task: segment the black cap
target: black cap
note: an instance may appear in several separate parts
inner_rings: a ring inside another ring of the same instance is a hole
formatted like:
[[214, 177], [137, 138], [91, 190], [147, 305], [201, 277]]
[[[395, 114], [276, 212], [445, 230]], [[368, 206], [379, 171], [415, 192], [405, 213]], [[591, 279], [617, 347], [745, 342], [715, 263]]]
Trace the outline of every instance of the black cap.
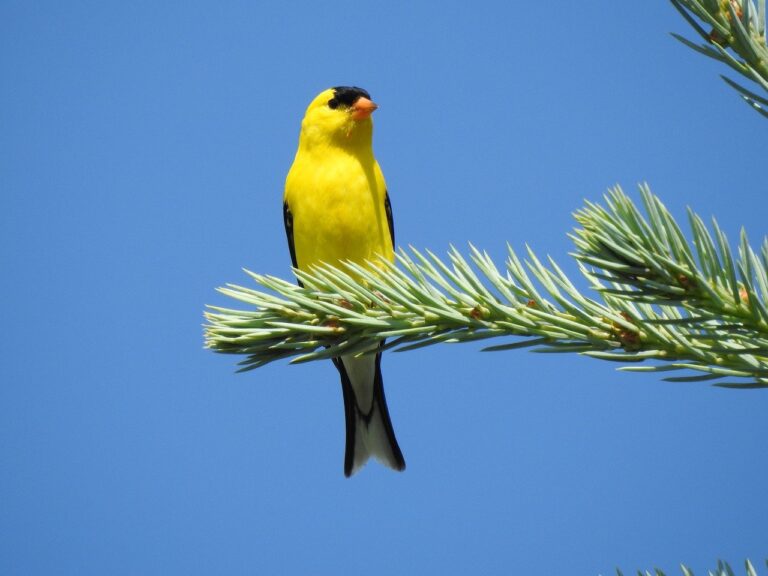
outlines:
[[370, 96], [367, 91], [359, 87], [340, 86], [338, 87], [333, 87], [334, 97], [328, 101], [328, 105], [331, 109], [335, 109], [340, 106], [347, 107], [351, 107], [360, 97], [364, 97], [370, 100]]

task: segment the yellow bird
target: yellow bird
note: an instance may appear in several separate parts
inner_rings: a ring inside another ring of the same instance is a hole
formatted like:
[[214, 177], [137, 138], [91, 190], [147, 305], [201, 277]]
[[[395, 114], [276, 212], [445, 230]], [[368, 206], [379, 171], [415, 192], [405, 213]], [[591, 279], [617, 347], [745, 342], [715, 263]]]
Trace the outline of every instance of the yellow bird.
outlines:
[[[362, 265], [379, 257], [394, 258], [394, 233], [391, 206], [382, 172], [373, 154], [372, 141], [373, 126], [371, 116], [377, 107], [366, 90], [356, 87], [340, 86], [323, 91], [309, 104], [302, 122], [297, 153], [286, 179], [284, 199], [284, 221], [293, 266], [305, 272], [322, 262], [339, 267], [343, 261], [352, 261]], [[380, 353], [363, 356], [345, 355], [332, 359], [341, 376], [346, 424], [345, 476], [349, 477], [360, 469], [371, 456], [394, 470], [405, 470], [405, 463], [393, 430], [384, 394]]]

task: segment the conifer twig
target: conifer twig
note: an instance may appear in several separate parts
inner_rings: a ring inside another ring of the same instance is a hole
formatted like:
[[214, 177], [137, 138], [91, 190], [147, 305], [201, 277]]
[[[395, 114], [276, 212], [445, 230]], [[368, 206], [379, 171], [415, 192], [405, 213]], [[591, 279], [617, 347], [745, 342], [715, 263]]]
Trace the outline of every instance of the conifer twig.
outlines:
[[[766, 95], [761, 95], [724, 76], [721, 76], [726, 83], [737, 91], [744, 100], [763, 116], [768, 117], [768, 46], [766, 39], [766, 0], [757, 0], [757, 6], [750, 0], [670, 0], [672, 4], [704, 41], [704, 44], [697, 44], [677, 34], [672, 34], [676, 39], [696, 51], [725, 64], [756, 85]], [[712, 27], [708, 32], [701, 24]]]
[[324, 265], [310, 273], [295, 271], [303, 285], [246, 271], [266, 292], [229, 284], [219, 292], [254, 307], [248, 311], [209, 306], [205, 330], [206, 346], [218, 352], [246, 355], [240, 370], [249, 370], [282, 358], [303, 362], [368, 351], [386, 338], [386, 348], [404, 351], [442, 342], [451, 343], [515, 336], [514, 340], [485, 348], [494, 351], [529, 347], [536, 352], [575, 352], [595, 358], [626, 363], [622, 370], [664, 372], [685, 370], [689, 373], [665, 378], [677, 382], [716, 380], [719, 386], [745, 388], [768, 387], [768, 239], [756, 253], [743, 231], [737, 255], [733, 255], [725, 235], [714, 220], [709, 229], [698, 215], [689, 210], [693, 241], [689, 242], [672, 216], [646, 186], [640, 189], [646, 215], [617, 187], [605, 196], [605, 206], [589, 203], [574, 215], [580, 226], [572, 235], [581, 272], [596, 292], [597, 299], [584, 296], [551, 257], [542, 262], [529, 247], [524, 261], [509, 247], [505, 270], [501, 272], [487, 254], [471, 246], [468, 260], [452, 247], [445, 262], [430, 251], [400, 250], [394, 264], [382, 260], [377, 271], [348, 262], [344, 271]]
[[[733, 576], [736, 574], [728, 563], [719, 559], [716, 569], [708, 571], [708, 576]], [[647, 570], [643, 572], [637, 571], [637, 576], [665, 576], [664, 572], [657, 568], [652, 572]], [[747, 559], [744, 564], [747, 576], [758, 576], [757, 572], [749, 559]], [[694, 576], [694, 572], [682, 563], [680, 566], [683, 576]], [[616, 569], [617, 576], [623, 576], [623, 571]], [[768, 565], [768, 561], [765, 563]]]

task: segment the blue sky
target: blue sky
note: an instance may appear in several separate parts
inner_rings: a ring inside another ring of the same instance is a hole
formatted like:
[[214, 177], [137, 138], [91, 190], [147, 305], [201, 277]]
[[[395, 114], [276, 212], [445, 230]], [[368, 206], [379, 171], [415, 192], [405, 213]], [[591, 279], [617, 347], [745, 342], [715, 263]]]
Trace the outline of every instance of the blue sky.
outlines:
[[349, 481], [342, 476], [344, 430], [340, 387], [330, 362], [291, 366], [281, 362], [244, 375], [234, 374], [234, 359], [202, 349], [201, 313], [205, 304], [230, 304], [214, 288], [228, 282], [248, 284], [241, 268], [288, 277], [290, 272], [281, 214], [282, 184], [295, 150], [301, 115], [314, 94], [331, 85], [354, 84], [367, 88], [377, 102], [375, 148], [389, 185], [399, 243], [442, 252], [471, 241], [502, 261], [506, 242], [554, 256], [569, 273], [571, 213], [617, 183], [632, 193], [645, 180], [682, 222], [686, 205], [717, 219], [733, 240], [743, 224], [756, 244], [765, 234], [765, 122], [716, 77], [726, 71], [674, 41], [667, 32], [690, 33], [668, 2], [472, 3], [268, 2], [6, 2], [0, 6], [0, 296], [4, 305], [0, 352], [0, 573], [5, 574], [369, 574], [595, 574], [659, 566], [673, 572], [681, 561], [702, 572], [722, 556], [735, 563], [765, 558], [767, 393], [661, 382], [653, 375], [618, 374], [614, 365], [578, 357], [513, 353], [483, 354], [476, 345], [443, 346], [384, 356], [387, 399], [409, 470], [397, 475], [373, 463]]

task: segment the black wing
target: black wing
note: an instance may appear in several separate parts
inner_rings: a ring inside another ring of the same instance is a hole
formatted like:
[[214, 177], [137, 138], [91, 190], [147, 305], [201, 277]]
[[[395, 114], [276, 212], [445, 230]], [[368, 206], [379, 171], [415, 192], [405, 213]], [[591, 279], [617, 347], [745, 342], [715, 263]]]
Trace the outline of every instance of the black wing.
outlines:
[[293, 267], [298, 268], [295, 250], [293, 227], [293, 216], [287, 202], [284, 202], [283, 208], [284, 224], [286, 234]]
[[386, 190], [385, 195], [385, 210], [389, 228], [393, 249], [395, 249], [395, 237], [393, 217], [391, 205], [388, 193]]
[[[284, 202], [283, 208], [284, 224], [288, 245], [293, 267], [298, 269], [298, 265], [296, 255], [294, 239], [293, 222], [293, 216], [287, 202]], [[302, 281], [298, 281], [299, 286], [303, 286]]]

